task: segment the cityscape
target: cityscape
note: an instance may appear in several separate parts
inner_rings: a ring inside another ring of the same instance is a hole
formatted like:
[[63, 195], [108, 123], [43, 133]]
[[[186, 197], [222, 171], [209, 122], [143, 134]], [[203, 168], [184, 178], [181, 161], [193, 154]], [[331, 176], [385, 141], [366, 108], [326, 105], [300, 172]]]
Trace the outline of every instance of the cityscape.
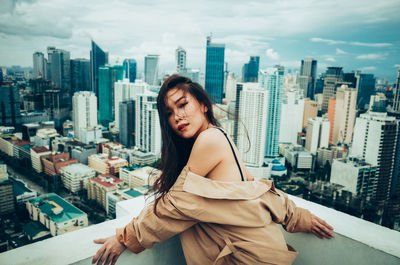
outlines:
[[[201, 43], [194, 47], [183, 41], [167, 49], [157, 47], [129, 53], [106, 49], [111, 46], [95, 34], [85, 36], [84, 49], [76, 45], [62, 43], [72, 36], [46, 37], [58, 39], [37, 47], [38, 42], [16, 56], [14, 61], [5, 52], [0, 55], [0, 253], [118, 218], [118, 205], [129, 200], [143, 207], [145, 201], [153, 199], [152, 186], [160, 174], [159, 165], [162, 142], [157, 107], [157, 94], [164, 80], [173, 74], [183, 75], [198, 83], [206, 90], [214, 104], [214, 111], [221, 126], [234, 141], [246, 166], [255, 178], [273, 180], [276, 187], [292, 195], [336, 210], [396, 231], [400, 231], [400, 69], [399, 40], [384, 39], [342, 40], [311, 35], [306, 39], [309, 43], [332, 46], [337, 56], [311, 53], [305, 49], [303, 54], [289, 58], [278, 48], [267, 43], [262, 51], [245, 45], [264, 42], [253, 37], [247, 42], [238, 34], [228, 37], [209, 27], [202, 35]], [[13, 16], [27, 6], [34, 5], [28, 1], [11, 2], [0, 16]], [[16, 37], [5, 30], [0, 30], [0, 36], [7, 36], [0, 43], [10, 51]], [[355, 54], [349, 46], [376, 50], [365, 54]], [[242, 40], [245, 54], [234, 48]], [[351, 62], [339, 57], [356, 58]], [[363, 66], [355, 61], [369, 61]]]

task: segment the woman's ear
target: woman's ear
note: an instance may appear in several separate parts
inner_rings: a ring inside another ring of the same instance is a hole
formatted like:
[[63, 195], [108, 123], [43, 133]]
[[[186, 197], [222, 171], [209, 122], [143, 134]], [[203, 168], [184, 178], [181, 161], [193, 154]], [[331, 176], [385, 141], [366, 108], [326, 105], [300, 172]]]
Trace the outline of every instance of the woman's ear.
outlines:
[[208, 111], [208, 110], [207, 106], [203, 105], [203, 113], [209, 112]]

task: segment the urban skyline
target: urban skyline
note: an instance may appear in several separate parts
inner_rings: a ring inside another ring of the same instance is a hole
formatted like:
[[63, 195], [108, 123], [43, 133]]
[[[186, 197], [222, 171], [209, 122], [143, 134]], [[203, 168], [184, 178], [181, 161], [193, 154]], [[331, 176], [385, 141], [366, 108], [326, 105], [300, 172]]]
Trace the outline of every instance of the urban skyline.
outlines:
[[[400, 7], [397, 1], [386, 1], [382, 3], [371, 1], [339, 1], [332, 3], [325, 1], [313, 2], [304, 0], [287, 3], [254, 1], [248, 4], [234, 2], [169, 3], [148, 1], [131, 3], [123, 1], [112, 3], [98, 1], [94, 4], [90, 2], [81, 3], [77, 6], [67, 1], [5, 1], [0, 16], [0, 59], [2, 66], [20, 65], [25, 66], [32, 66], [32, 54], [37, 50], [44, 53], [47, 46], [54, 46], [71, 52], [71, 58], [89, 58], [91, 38], [110, 54], [110, 64], [121, 64], [125, 58], [133, 58], [137, 60], [139, 73], [143, 73], [144, 57], [148, 54], [160, 54], [160, 73], [175, 69], [174, 49], [181, 45], [187, 52], [187, 65], [191, 68], [197, 68], [204, 72], [205, 66], [204, 38], [212, 32], [213, 42], [226, 44], [226, 60], [229, 69], [240, 76], [242, 66], [250, 56], [260, 56], [260, 69], [279, 64], [283, 65], [287, 69], [300, 69], [300, 59], [311, 57], [318, 60], [318, 73], [324, 72], [327, 66], [342, 66], [347, 73], [353, 70], [361, 70], [367, 73], [373, 73], [379, 78], [385, 78], [392, 82], [396, 79], [396, 69], [400, 64], [400, 41], [395, 37], [400, 21], [399, 15]], [[53, 15], [43, 17], [43, 12]], [[158, 23], [161, 17], [163, 23]]]

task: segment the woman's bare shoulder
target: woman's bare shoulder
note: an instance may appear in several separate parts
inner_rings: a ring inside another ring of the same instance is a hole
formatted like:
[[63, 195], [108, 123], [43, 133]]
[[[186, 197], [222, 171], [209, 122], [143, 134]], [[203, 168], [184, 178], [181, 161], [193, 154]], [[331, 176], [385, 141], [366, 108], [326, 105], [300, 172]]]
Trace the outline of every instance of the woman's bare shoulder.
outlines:
[[192, 149], [188, 162], [189, 168], [195, 173], [199, 175], [206, 176], [217, 164], [221, 162], [224, 156], [222, 150], [224, 148], [225, 148], [223, 140], [224, 136], [219, 130], [214, 128], [210, 128], [200, 133], [195, 142]]

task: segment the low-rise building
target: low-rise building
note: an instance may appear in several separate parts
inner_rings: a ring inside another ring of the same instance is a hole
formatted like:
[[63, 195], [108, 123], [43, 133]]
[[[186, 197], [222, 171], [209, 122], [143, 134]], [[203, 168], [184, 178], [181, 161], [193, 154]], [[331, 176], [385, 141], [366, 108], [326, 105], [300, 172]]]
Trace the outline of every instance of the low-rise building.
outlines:
[[15, 211], [15, 203], [13, 191], [13, 184], [11, 180], [9, 180], [7, 170], [6, 164], [4, 162], [0, 161], [0, 215], [11, 213]]
[[95, 170], [83, 164], [77, 163], [76, 164], [72, 164], [61, 168], [60, 170], [61, 176], [62, 181], [65, 188], [74, 193], [78, 192], [84, 189], [87, 189], [87, 184], [90, 178], [92, 178], [96, 176], [96, 174]]
[[153, 186], [153, 185], [157, 178], [161, 175], [161, 171], [157, 169], [152, 167], [147, 166], [145, 167], [140, 168], [134, 167], [122, 167], [120, 170], [120, 179], [128, 183], [129, 187], [132, 188], [143, 186]]
[[25, 183], [21, 180], [10, 177], [10, 179], [13, 183], [13, 190], [15, 199], [17, 204], [24, 204], [29, 200], [37, 197], [37, 192], [35, 191], [33, 191], [27, 187], [26, 183]]
[[44, 173], [51, 176], [58, 175], [60, 175], [60, 169], [65, 166], [67, 166], [71, 164], [78, 163], [78, 160], [74, 159], [70, 159], [70, 157], [69, 153], [63, 153], [59, 154], [52, 154], [45, 156], [41, 156], [40, 158], [41, 160]]
[[116, 190], [112, 192], [107, 192], [106, 197], [106, 206], [107, 204], [106, 210], [107, 214], [111, 215], [111, 216], [115, 217], [116, 213], [116, 203], [120, 201], [132, 199], [140, 196], [144, 196], [145, 195], [141, 192], [135, 189], [126, 189], [124, 190]]
[[331, 166], [333, 162], [333, 159], [342, 158], [345, 154], [344, 147], [342, 146], [329, 146], [328, 148], [322, 147], [324, 148], [319, 148], [317, 151], [317, 163], [319, 167], [323, 167], [327, 162], [329, 162]]
[[68, 232], [77, 230], [88, 226], [88, 221], [87, 214], [82, 211], [71, 204], [64, 200], [56, 194], [50, 193], [41, 196], [30, 200], [26, 203], [26, 207], [29, 213], [30, 218], [34, 221], [38, 221], [43, 224], [46, 228], [50, 230], [51, 235], [54, 236], [60, 235]]
[[280, 147], [280, 152], [294, 169], [303, 170], [308, 170], [312, 169], [313, 161], [313, 157], [311, 153], [305, 150], [303, 146], [299, 145], [287, 144], [281, 144]]
[[39, 173], [43, 171], [40, 157], [43, 156], [47, 156], [51, 154], [51, 152], [47, 147], [43, 146], [33, 146], [35, 147], [31, 147], [30, 151], [32, 167], [35, 171]]
[[89, 156], [88, 160], [89, 166], [98, 172], [102, 174], [109, 174], [114, 175], [118, 173], [119, 173], [119, 168], [128, 166], [128, 162], [124, 159], [117, 157], [111, 157], [107, 154], [94, 154], [90, 156]]
[[104, 209], [107, 209], [107, 203], [106, 196], [107, 192], [112, 192], [118, 189], [124, 189], [128, 188], [128, 185], [122, 180], [112, 175], [108, 174], [103, 174], [99, 176], [98, 177], [89, 179], [88, 186], [88, 198], [94, 200], [96, 200], [99, 204], [103, 206]]
[[129, 163], [135, 165], [143, 166], [148, 165], [150, 165], [156, 162], [159, 157], [159, 156], [152, 153], [144, 152], [143, 152], [139, 150], [134, 150], [134, 152], [130, 153], [129, 158]]
[[45, 146], [48, 148], [50, 148], [50, 144], [51, 140], [59, 136], [59, 135], [56, 130], [57, 129], [51, 128], [43, 128], [38, 130], [35, 137], [34, 138], [34, 145], [37, 146]]

